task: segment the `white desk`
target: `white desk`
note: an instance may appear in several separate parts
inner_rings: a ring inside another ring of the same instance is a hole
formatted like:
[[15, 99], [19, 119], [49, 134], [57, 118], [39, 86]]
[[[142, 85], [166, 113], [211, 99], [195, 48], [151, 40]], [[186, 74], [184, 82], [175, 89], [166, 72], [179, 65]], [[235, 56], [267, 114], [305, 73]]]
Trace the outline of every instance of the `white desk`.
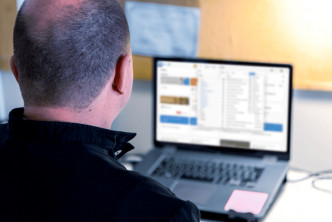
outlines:
[[[304, 222], [327, 221], [332, 221], [332, 194], [324, 192], [318, 190], [313, 188], [311, 184], [312, 180], [310, 177], [310, 179], [299, 182], [294, 183], [288, 182], [284, 185], [281, 192], [279, 196], [271, 208], [264, 220], [264, 222], [298, 222], [296, 221]], [[293, 179], [302, 178], [300, 177], [305, 176], [305, 174], [293, 171], [289, 171], [288, 178]], [[332, 188], [332, 181], [327, 181], [325, 182], [331, 184], [331, 190]], [[200, 220], [206, 222], [210, 220]]]
[[[269, 222], [292, 221], [332, 221], [332, 194], [321, 191], [313, 188], [311, 184], [312, 180], [310, 177], [310, 179], [303, 181], [295, 183], [286, 183], [279, 197], [274, 204], [270, 210], [264, 221]], [[299, 172], [289, 171], [288, 176], [290, 178], [298, 178], [305, 175]], [[329, 181], [325, 183], [331, 184], [330, 190], [332, 188], [332, 182]]]

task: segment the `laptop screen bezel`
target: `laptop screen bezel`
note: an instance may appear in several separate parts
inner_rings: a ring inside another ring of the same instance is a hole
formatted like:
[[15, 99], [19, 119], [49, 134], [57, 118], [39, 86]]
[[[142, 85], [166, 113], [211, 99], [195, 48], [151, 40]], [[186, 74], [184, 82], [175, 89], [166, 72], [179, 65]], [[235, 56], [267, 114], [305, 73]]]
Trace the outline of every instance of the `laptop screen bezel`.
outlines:
[[[293, 69], [292, 65], [288, 64], [267, 63], [257, 62], [238, 61], [222, 60], [205, 59], [183, 58], [156, 57], [153, 58], [153, 59], [153, 126], [153, 136], [154, 144], [156, 148], [170, 147], [175, 147], [179, 149], [192, 150], [196, 150], [210, 152], [217, 152], [231, 154], [237, 154], [250, 155], [259, 157], [270, 156], [274, 156], [281, 160], [290, 160], [290, 145], [291, 123], [291, 118], [293, 79]], [[157, 61], [184, 62], [211, 63], [213, 64], [236, 65], [257, 66], [266, 67], [270, 67], [285, 68], [289, 69], [289, 90], [288, 113], [288, 128], [287, 139], [286, 152], [281, 152], [261, 150], [247, 149], [236, 148], [232, 147], [220, 146], [211, 146], [195, 144], [177, 143], [168, 142], [164, 141], [157, 141], [157, 92]]]

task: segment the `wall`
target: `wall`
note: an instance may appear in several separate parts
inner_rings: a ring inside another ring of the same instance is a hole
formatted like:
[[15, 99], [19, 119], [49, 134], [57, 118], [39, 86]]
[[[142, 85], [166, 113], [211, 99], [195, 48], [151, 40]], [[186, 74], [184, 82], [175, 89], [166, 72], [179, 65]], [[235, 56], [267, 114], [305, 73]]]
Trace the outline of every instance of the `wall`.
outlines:
[[332, 90], [332, 74], [331, 76], [332, 65], [329, 58], [332, 56], [332, 43], [330, 39], [332, 32], [332, 26], [331, 22], [332, 16], [332, 1], [320, 0], [215, 0], [201, 0], [201, 6], [202, 14], [199, 47], [199, 56], [236, 60], [242, 60], [290, 63], [294, 65], [294, 88], [299, 89]]
[[13, 108], [18, 107], [22, 107], [23, 105], [23, 100], [22, 100], [20, 91], [17, 83], [13, 75], [8, 71], [0, 71], [0, 82], [2, 82], [2, 88], [0, 84], [0, 92], [1, 90], [0, 96], [3, 92], [4, 97], [2, 98], [0, 97], [0, 110], [3, 109], [5, 113], [5, 114], [4, 118], [0, 118], [0, 120], [6, 119], [8, 118], [8, 114]]
[[0, 0], [0, 54], [0, 69], [4, 69], [9, 70], [9, 61], [11, 54], [12, 56], [13, 48], [12, 44], [13, 34], [13, 29], [17, 10], [16, 5], [16, 1], [12, 0]]
[[[298, 89], [332, 90], [332, 64], [329, 60], [332, 56], [332, 43], [330, 39], [332, 34], [332, 2], [325, 0], [221, 0], [139, 0], [146, 2], [171, 3], [171, 4], [192, 6], [201, 8], [201, 22], [198, 46], [198, 57], [218, 59], [290, 63], [294, 65], [294, 86]], [[0, 69], [9, 70], [9, 59], [12, 54], [12, 33], [16, 11], [16, 0], [0, 0]], [[152, 72], [152, 61], [150, 57], [135, 56], [134, 63], [136, 78], [151, 78]], [[23, 0], [17, 0], [18, 5]]]
[[[6, 112], [4, 102], [4, 98], [5, 98], [3, 94], [4, 94], [3, 87], [1, 75], [0, 74], [0, 122], [6, 118]], [[1, 71], [0, 73], [1, 74]]]
[[[332, 168], [332, 98], [332, 92], [305, 91], [295, 90], [293, 99], [292, 134], [291, 147], [292, 151], [291, 164], [295, 166], [304, 168], [312, 171]], [[138, 153], [143, 153], [147, 152], [153, 147], [152, 130], [152, 83], [149, 81], [136, 80], [134, 83], [133, 93], [129, 102], [123, 111], [113, 123], [112, 129], [126, 131], [136, 132], [139, 134], [131, 141], [136, 148], [133, 152]], [[7, 114], [12, 108], [23, 105], [19, 90], [15, 80], [11, 74], [6, 72], [1, 74], [0, 83], [3, 82], [3, 90], [5, 98], [4, 101], [0, 100], [0, 106], [5, 108]]]
[[[201, 21], [198, 45], [198, 57], [229, 60], [256, 61], [278, 63], [289, 63], [294, 65], [294, 87], [297, 89], [328, 90], [332, 91], [332, 77], [331, 73], [332, 67], [330, 60], [332, 56], [332, 41], [329, 39], [332, 34], [332, 2], [323, 0], [214, 0], [199, 0], [199, 7], [201, 11]], [[137, 78], [151, 79], [152, 73], [152, 59], [149, 57], [135, 56], [134, 61], [134, 65], [135, 73]], [[160, 3], [162, 0], [138, 0], [141, 1], [152, 1]], [[171, 5], [174, 1], [168, 1]]]

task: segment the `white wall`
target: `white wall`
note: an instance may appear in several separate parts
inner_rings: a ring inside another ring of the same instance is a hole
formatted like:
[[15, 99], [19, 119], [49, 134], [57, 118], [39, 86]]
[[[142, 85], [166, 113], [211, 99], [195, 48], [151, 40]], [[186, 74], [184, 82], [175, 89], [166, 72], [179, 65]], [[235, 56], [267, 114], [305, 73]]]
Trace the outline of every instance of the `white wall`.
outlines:
[[0, 78], [2, 81], [2, 87], [0, 84], [0, 95], [1, 95], [2, 92], [4, 96], [3, 101], [0, 96], [0, 106], [2, 110], [4, 108], [5, 116], [0, 118], [0, 120], [7, 119], [8, 119], [8, 114], [13, 108], [17, 107], [21, 107], [23, 106], [23, 102], [19, 88], [19, 87], [12, 73], [7, 71], [0, 71]]
[[[332, 92], [324, 92], [302, 91], [295, 90], [293, 98], [292, 135], [291, 140], [292, 157], [291, 164], [298, 167], [304, 168], [308, 170], [320, 170], [332, 168]], [[152, 130], [152, 83], [149, 81], [139, 81], [135, 80], [134, 84], [132, 96], [129, 102], [123, 111], [113, 123], [112, 129], [126, 131], [136, 132], [139, 134], [131, 141], [136, 148], [133, 152], [140, 153], [145, 153], [153, 147]], [[4, 105], [6, 114], [14, 107], [22, 106], [23, 104], [17, 83], [11, 74], [6, 72], [1, 74], [1, 79], [3, 84], [2, 88], [4, 95], [4, 101], [0, 100], [0, 108]]]
[[25, 0], [16, 0], [17, 6], [18, 11], [19, 10], [24, 1]]
[[3, 87], [2, 80], [1, 71], [0, 74], [0, 121], [5, 119], [6, 118], [6, 114], [4, 100], [3, 89], [2, 91]]
[[293, 99], [292, 139], [291, 147], [292, 149], [292, 164], [310, 170], [315, 170], [332, 169], [332, 92], [295, 91]]
[[152, 119], [152, 83], [149, 81], [134, 81], [133, 90], [130, 100], [124, 109], [116, 119], [113, 123], [112, 129], [124, 131], [137, 132], [137, 135], [132, 141], [136, 148], [135, 148], [134, 152], [143, 153], [147, 152], [153, 147], [152, 128], [153, 124]]

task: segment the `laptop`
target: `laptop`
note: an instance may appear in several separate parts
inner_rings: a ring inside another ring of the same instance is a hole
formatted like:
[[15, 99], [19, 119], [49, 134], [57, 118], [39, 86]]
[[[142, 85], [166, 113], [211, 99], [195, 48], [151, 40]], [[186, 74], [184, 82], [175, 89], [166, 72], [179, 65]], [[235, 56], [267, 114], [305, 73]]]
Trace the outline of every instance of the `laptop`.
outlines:
[[189, 200], [197, 205], [203, 216], [219, 218], [238, 218], [254, 220], [260, 220], [264, 217], [279, 193], [280, 189], [285, 181], [290, 155], [290, 123], [292, 88], [292, 66], [287, 64], [275, 64], [251, 62], [228, 61], [197, 59], [173, 58], [159, 58], [154, 58], [154, 147], [134, 169], [139, 172], [156, 180], [167, 187], [181, 199]]

